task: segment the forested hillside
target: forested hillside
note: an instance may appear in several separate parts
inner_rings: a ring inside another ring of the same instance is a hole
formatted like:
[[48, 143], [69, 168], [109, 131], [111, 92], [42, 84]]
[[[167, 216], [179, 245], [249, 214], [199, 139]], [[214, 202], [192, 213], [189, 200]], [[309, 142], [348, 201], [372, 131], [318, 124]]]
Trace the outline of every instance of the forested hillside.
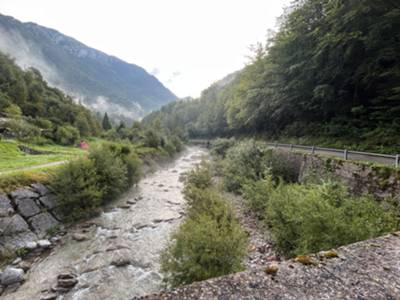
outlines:
[[1, 133], [5, 136], [10, 135], [17, 138], [33, 142], [43, 142], [52, 140], [61, 144], [71, 144], [77, 141], [80, 136], [84, 137], [97, 135], [101, 129], [100, 125], [97, 119], [93, 117], [89, 110], [80, 105], [76, 104], [71, 98], [56, 88], [49, 87], [42, 77], [39, 71], [32, 69], [24, 71], [14, 63], [14, 61], [0, 52], [0, 117], [4, 118], [0, 124]]
[[199, 99], [171, 104], [146, 118], [145, 122], [151, 123], [157, 119], [172, 130], [183, 128], [190, 137], [207, 137], [228, 135], [255, 134], [273, 139], [302, 141], [380, 151], [400, 151], [400, 5], [395, 1], [296, 0], [281, 18], [279, 31], [268, 40], [266, 46], [258, 48], [251, 62], [232, 80], [222, 87], [217, 83], [204, 91]]

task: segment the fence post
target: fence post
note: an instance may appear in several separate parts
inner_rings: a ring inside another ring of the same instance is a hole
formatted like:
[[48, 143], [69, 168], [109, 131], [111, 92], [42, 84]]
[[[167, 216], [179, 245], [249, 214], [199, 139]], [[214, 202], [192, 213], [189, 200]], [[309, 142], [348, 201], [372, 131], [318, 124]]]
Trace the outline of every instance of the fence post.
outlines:
[[290, 144], [290, 151], [293, 151], [293, 144]]
[[347, 160], [348, 160], [348, 151], [346, 148], [344, 151], [344, 159]]
[[312, 146], [312, 154], [315, 154], [315, 146]]
[[395, 164], [396, 168], [400, 167], [400, 155], [398, 154], [397, 153], [395, 160]]

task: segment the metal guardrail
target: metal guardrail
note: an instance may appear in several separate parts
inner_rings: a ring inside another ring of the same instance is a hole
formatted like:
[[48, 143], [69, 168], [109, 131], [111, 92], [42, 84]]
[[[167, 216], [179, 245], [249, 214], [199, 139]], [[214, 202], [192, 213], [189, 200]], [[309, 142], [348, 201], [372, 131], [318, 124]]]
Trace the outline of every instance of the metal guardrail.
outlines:
[[312, 153], [310, 154], [322, 154], [329, 155], [342, 158], [346, 160], [360, 160], [371, 161], [390, 165], [394, 165], [396, 168], [400, 167], [400, 154], [395, 155], [383, 154], [357, 151], [353, 151], [345, 149], [323, 148], [324, 147], [308, 146], [291, 144], [273, 143], [267, 143], [267, 145], [271, 147], [278, 148], [288, 149], [291, 151], [299, 150]]
[[[339, 157], [348, 160], [368, 161], [375, 162], [388, 165], [393, 165], [398, 169], [400, 166], [400, 154], [395, 155], [383, 154], [367, 152], [355, 151], [344, 149], [326, 148], [314, 146], [309, 146], [292, 144], [274, 143], [267, 142], [266, 144], [271, 147], [276, 148], [287, 149], [291, 151], [302, 151], [307, 153], [329, 155], [335, 157]], [[194, 139], [189, 142], [196, 144], [208, 144], [213, 140]]]

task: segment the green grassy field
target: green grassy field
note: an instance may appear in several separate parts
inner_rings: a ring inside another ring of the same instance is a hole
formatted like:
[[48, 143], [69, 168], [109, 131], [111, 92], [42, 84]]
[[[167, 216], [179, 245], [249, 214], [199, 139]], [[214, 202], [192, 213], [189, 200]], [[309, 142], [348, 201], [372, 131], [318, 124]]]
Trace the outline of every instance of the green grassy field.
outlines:
[[39, 167], [51, 163], [70, 160], [78, 156], [84, 155], [87, 152], [76, 147], [67, 147], [56, 145], [50, 145], [40, 146], [25, 144], [23, 145], [36, 150], [47, 151], [52, 153], [50, 154], [30, 155], [19, 150], [18, 145], [23, 144], [13, 140], [2, 140], [0, 143], [0, 174], [5, 172], [16, 171], [38, 166]]
[[[32, 183], [39, 182], [46, 183], [50, 180], [52, 175], [58, 169], [63, 165], [56, 162], [65, 162], [85, 155], [89, 152], [73, 146], [69, 147], [57, 145], [47, 145], [41, 146], [24, 143], [13, 140], [0, 140], [0, 193], [8, 193], [14, 190], [18, 187], [30, 185]], [[131, 144], [138, 155], [143, 159], [150, 158], [161, 155], [167, 155], [167, 153], [161, 153], [157, 149], [145, 147], [139, 144]], [[35, 150], [52, 152], [48, 154], [31, 155], [23, 152], [17, 147], [23, 145]], [[98, 138], [90, 138], [88, 141], [91, 148], [97, 147], [106, 142], [105, 140]]]

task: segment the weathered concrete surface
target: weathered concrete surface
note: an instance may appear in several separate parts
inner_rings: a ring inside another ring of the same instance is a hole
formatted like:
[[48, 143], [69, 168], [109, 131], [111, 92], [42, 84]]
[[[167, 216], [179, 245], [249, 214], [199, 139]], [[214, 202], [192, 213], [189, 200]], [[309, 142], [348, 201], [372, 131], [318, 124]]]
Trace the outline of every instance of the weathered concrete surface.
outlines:
[[267, 275], [264, 268], [248, 271], [197, 283], [173, 290], [140, 298], [149, 300], [162, 299], [271, 299], [380, 299], [400, 299], [400, 232], [394, 234], [341, 247], [336, 250], [338, 258], [324, 258], [320, 255], [312, 255], [311, 259], [315, 265], [304, 265], [293, 260], [276, 263], [279, 271], [274, 275]]

